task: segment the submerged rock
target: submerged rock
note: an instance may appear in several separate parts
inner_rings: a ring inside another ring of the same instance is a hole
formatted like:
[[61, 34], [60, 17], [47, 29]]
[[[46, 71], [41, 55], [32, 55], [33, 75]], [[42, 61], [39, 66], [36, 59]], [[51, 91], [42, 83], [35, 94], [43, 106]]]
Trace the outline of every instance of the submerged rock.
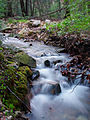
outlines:
[[42, 92], [40, 92], [44, 94], [57, 95], [61, 93], [61, 89], [60, 84], [56, 82], [50, 81], [51, 82], [46, 82], [44, 87], [42, 87]]
[[32, 80], [37, 79], [40, 75], [39, 71], [34, 71], [32, 76]]
[[19, 52], [21, 53], [17, 53], [15, 56], [16, 61], [19, 62], [19, 65], [24, 66], [26, 65], [27, 66], [34, 68], [36, 67], [36, 60], [25, 53], [23, 52]]
[[61, 93], [61, 88], [59, 84], [57, 83], [58, 84], [53, 84], [50, 89], [49, 92], [49, 93], [53, 95], [57, 95]]
[[44, 64], [46, 67], [50, 67], [50, 62], [51, 61], [47, 60], [45, 62], [44, 60]]
[[53, 61], [54, 65], [56, 65], [58, 63], [62, 63], [62, 60], [55, 60], [57, 61]]

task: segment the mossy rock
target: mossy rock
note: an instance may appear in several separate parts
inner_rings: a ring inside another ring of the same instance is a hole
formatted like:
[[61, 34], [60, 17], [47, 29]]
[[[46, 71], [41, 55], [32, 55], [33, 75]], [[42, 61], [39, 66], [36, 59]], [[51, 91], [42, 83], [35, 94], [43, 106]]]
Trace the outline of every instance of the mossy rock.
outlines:
[[21, 64], [22, 66], [26, 66], [24, 65], [34, 68], [36, 67], [36, 60], [31, 57], [25, 53], [23, 52], [19, 52], [21, 53], [17, 53], [15, 56], [16, 61], [20, 64], [19, 65]]
[[[27, 86], [28, 82], [26, 74], [25, 75], [21, 69], [21, 71], [19, 70], [17, 71], [14, 67], [10, 66], [8, 66], [6, 70], [4, 72], [4, 76], [6, 80], [5, 79], [6, 86], [7, 84], [9, 88], [22, 100], [23, 100], [24, 103], [26, 101], [25, 96], [27, 95], [28, 91], [28, 87]], [[8, 102], [8, 104], [12, 104], [11, 103], [15, 106], [15, 108], [17, 111], [19, 107], [21, 110], [22, 103], [19, 101], [17, 99], [14, 95], [10, 93], [11, 92], [7, 90], [6, 94], [6, 98]]]
[[33, 73], [28, 66], [21, 66], [23, 67], [19, 67], [18, 71], [20, 71], [25, 75], [28, 77], [31, 77]]

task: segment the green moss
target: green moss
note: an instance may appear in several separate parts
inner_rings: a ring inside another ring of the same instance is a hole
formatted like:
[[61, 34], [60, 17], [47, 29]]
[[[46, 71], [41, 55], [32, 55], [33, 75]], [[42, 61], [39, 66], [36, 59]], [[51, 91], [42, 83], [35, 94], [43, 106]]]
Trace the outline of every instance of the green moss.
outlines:
[[[9, 87], [18, 97], [24, 101], [25, 101], [25, 97], [27, 93], [28, 90], [27, 85], [28, 82], [27, 77], [25, 72], [25, 74], [21, 71], [20, 70], [18, 71], [13, 67], [12, 66], [8, 66], [6, 70], [4, 72], [4, 76], [6, 85], [10, 86]], [[16, 110], [21, 107], [21, 102], [17, 100], [17, 99], [14, 95], [10, 93], [11, 92], [7, 90], [6, 97], [6, 98], [8, 102], [8, 104], [12, 104], [11, 103], [14, 105]]]
[[18, 63], [19, 61], [19, 64], [21, 64], [31, 67], [35, 68], [36, 66], [36, 61], [31, 57], [25, 53], [23, 52], [19, 52], [21, 53], [17, 53], [15, 56], [15, 60], [16, 59]]
[[2, 46], [1, 48], [0, 46], [0, 50], [3, 50]]
[[0, 47], [2, 45], [2, 41], [0, 39]]
[[[22, 107], [22, 103], [8, 90], [6, 86], [8, 86], [12, 91], [13, 92], [19, 97], [22, 101], [28, 103], [25, 101], [27, 101], [25, 97], [26, 96], [28, 92], [28, 86], [27, 88], [28, 80], [28, 79], [31, 75], [32, 77], [32, 72], [28, 66], [23, 66], [18, 68], [18, 69], [12, 65], [15, 63], [16, 63], [14, 59], [13, 58], [9, 60], [8, 61], [7, 56], [6, 54], [5, 58], [4, 60], [4, 56], [3, 52], [0, 52], [0, 64], [1, 62], [0, 67], [0, 97], [2, 100], [2, 102], [6, 105], [7, 109], [11, 103], [12, 104], [16, 107], [13, 109], [18, 110], [20, 110]], [[26, 56], [22, 57], [24, 56], [20, 56], [20, 58], [17, 57], [17, 59], [21, 60], [20, 62], [22, 62], [24, 64], [22, 60], [24, 58], [24, 60], [27, 60], [28, 59], [28, 61], [33, 60], [32, 58], [28, 58], [29, 57], [28, 55], [20, 52], [20, 55], [22, 55], [24, 54]], [[3, 51], [8, 53], [8, 51], [4, 50]], [[11, 56], [11, 52], [9, 50], [9, 52]], [[27, 62], [27, 64], [31, 64], [29, 63]], [[3, 68], [4, 70], [1, 69]], [[4, 102], [3, 100], [4, 98]]]
[[32, 72], [28, 66], [22, 66], [21, 68], [20, 66], [18, 70], [22, 72], [22, 73], [28, 77], [31, 77], [33, 73]]
[[0, 62], [4, 61], [4, 55], [1, 51], [0, 56]]
[[12, 64], [16, 62], [11, 61], [7, 61], [8, 64]]

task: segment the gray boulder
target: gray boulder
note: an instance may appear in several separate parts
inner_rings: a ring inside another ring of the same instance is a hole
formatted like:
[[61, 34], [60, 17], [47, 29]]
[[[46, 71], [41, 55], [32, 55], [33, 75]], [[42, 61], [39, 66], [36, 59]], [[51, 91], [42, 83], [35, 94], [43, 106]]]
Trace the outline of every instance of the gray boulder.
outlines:
[[41, 23], [41, 21], [39, 20], [34, 20], [32, 24], [33, 27], [39, 27]]
[[15, 56], [15, 60], [19, 63], [19, 65], [23, 66], [24, 65], [28, 66], [32, 68], [35, 68], [36, 66], [36, 60], [30, 56], [23, 52], [19, 52], [21, 53], [17, 53]]

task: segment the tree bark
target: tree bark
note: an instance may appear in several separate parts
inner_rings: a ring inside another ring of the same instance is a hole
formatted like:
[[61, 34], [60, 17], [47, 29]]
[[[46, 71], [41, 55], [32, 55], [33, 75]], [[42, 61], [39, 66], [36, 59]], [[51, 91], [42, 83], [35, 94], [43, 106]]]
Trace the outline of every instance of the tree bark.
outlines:
[[12, 17], [13, 16], [12, 13], [12, 2], [13, 1], [9, 0], [7, 2], [8, 11], [7, 15], [8, 17]]
[[41, 16], [41, 9], [39, 0], [37, 0], [37, 6], [38, 4], [37, 8], [38, 6], [39, 16]]
[[28, 16], [28, 11], [29, 13], [28, 9], [28, 6], [29, 0], [26, 0], [26, 16]]
[[24, 17], [26, 12], [25, 11], [24, 1], [22, 0], [20, 0], [21, 9], [22, 13], [23, 18]]
[[69, 0], [67, 0], [65, 3], [66, 9], [64, 19], [68, 17], [69, 15], [70, 17], [70, 11], [68, 6], [69, 4]]
[[30, 0], [30, 6], [31, 16], [34, 16], [34, 12], [35, 4], [35, 0]]

